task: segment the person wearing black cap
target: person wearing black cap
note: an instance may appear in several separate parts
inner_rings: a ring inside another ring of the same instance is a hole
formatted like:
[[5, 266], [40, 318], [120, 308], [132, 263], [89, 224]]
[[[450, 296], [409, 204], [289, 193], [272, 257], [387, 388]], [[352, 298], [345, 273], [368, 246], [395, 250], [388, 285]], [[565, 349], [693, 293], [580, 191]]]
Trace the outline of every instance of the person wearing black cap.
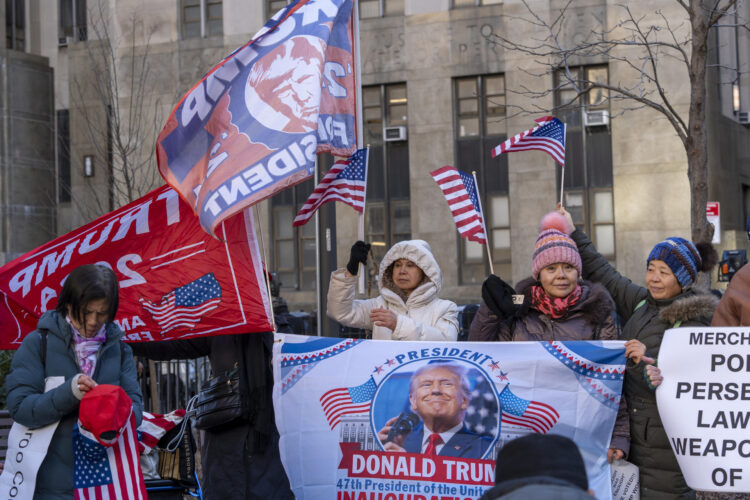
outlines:
[[509, 442], [498, 452], [496, 464], [495, 486], [484, 493], [480, 500], [526, 500], [545, 499], [572, 500], [591, 500], [593, 494], [589, 489], [587, 475], [582, 457], [575, 443], [567, 437], [551, 434], [529, 434]]

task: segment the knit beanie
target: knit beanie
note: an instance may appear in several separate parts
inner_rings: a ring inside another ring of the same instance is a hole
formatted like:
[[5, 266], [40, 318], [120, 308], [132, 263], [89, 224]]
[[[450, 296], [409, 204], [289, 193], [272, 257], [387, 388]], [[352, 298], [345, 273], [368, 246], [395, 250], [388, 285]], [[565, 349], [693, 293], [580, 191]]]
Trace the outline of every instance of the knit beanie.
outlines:
[[584, 462], [576, 444], [570, 439], [564, 436], [552, 434], [539, 434], [533, 433], [513, 440], [504, 445], [497, 456], [495, 484], [507, 481], [544, 476], [566, 481], [584, 490], [588, 490], [588, 481]]
[[653, 260], [659, 260], [665, 262], [674, 274], [678, 282], [683, 290], [690, 286], [695, 280], [703, 265], [701, 256], [697, 248], [692, 242], [679, 237], [670, 237], [659, 243], [651, 250], [647, 260], [647, 265]]
[[540, 232], [535, 245], [532, 262], [532, 277], [538, 280], [540, 271], [547, 266], [556, 263], [568, 263], [577, 269], [579, 276], [582, 276], [582, 262], [575, 242], [565, 232], [566, 224], [564, 216], [557, 212], [551, 212], [543, 217], [540, 226]]

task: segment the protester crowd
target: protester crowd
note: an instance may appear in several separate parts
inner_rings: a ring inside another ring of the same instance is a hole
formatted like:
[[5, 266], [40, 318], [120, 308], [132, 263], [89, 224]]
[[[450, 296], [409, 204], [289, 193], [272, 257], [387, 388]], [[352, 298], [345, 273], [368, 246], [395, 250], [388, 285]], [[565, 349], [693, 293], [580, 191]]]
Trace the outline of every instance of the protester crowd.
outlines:
[[[687, 486], [665, 434], [656, 405], [655, 390], [663, 376], [654, 364], [665, 330], [679, 326], [748, 324], [748, 266], [740, 270], [721, 301], [696, 285], [699, 272], [709, 270], [717, 259], [711, 245], [669, 236], [645, 255], [645, 288], [622, 276], [596, 249], [586, 234], [575, 227], [568, 213], [560, 208], [544, 217], [531, 257], [531, 275], [513, 287], [500, 277], [491, 274], [481, 286], [482, 302], [470, 329], [469, 340], [487, 342], [597, 340], [624, 340], [628, 361], [621, 402], [608, 451], [608, 461], [625, 458], [639, 468], [641, 498], [694, 498], [696, 493]], [[59, 422], [38, 472], [35, 498], [73, 498], [72, 433], [83, 397], [100, 383], [122, 387], [130, 398], [134, 417], [140, 423], [142, 400], [135, 373], [132, 353], [158, 360], [208, 356], [213, 373], [237, 378], [243, 412], [207, 430], [203, 456], [203, 484], [205, 499], [216, 500], [240, 493], [242, 498], [293, 499], [279, 456], [271, 393], [273, 379], [270, 368], [271, 334], [235, 335], [129, 345], [120, 341], [122, 333], [113, 321], [118, 305], [117, 282], [111, 269], [88, 264], [73, 271], [65, 283], [56, 310], [43, 314], [36, 332], [27, 336], [15, 357], [7, 379], [8, 407], [14, 420], [32, 428]], [[369, 244], [359, 240], [352, 247], [347, 265], [331, 274], [328, 296], [328, 316], [346, 326], [370, 330], [373, 339], [456, 342], [459, 328], [456, 303], [440, 298], [443, 275], [428, 243], [419, 239], [395, 243], [379, 264], [377, 298], [355, 300], [356, 277], [371, 254]], [[490, 447], [487, 439], [468, 431], [462, 421], [470, 396], [461, 367], [428, 365], [413, 376], [409, 395], [412, 407], [423, 422], [425, 431], [414, 437], [394, 437], [393, 427], [400, 424], [394, 416], [377, 435], [391, 450], [418, 453], [463, 453], [478, 458]], [[507, 443], [497, 458], [497, 485], [482, 498], [539, 498], [540, 491], [561, 498], [585, 498], [590, 492], [576, 444], [559, 436], [530, 436]], [[448, 416], [434, 414], [421, 398], [428, 394], [450, 394], [457, 410]], [[45, 377], [60, 376], [61, 384], [45, 390]], [[283, 331], [285, 307], [276, 310]]]

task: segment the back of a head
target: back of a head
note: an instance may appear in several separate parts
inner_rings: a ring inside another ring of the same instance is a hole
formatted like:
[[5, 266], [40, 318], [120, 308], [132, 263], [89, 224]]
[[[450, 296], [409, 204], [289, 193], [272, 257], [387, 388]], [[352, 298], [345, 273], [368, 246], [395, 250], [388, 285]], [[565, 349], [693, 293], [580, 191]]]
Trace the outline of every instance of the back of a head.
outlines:
[[589, 488], [584, 462], [576, 444], [570, 439], [561, 435], [547, 434], [530, 434], [511, 441], [500, 450], [497, 457], [495, 483], [499, 483], [543, 476], [565, 481], [585, 491]]

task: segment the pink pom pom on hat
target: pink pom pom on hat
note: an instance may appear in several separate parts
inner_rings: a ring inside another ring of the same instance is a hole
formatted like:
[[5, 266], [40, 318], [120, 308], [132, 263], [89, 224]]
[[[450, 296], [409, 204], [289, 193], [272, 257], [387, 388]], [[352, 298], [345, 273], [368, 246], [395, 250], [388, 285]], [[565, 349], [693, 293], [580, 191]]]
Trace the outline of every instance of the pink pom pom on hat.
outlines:
[[567, 224], [564, 216], [558, 212], [550, 212], [543, 217], [540, 223], [540, 232], [536, 242], [532, 260], [532, 277], [538, 280], [541, 269], [555, 263], [568, 263], [577, 269], [579, 276], [582, 275], [582, 262], [575, 242], [566, 234]]

